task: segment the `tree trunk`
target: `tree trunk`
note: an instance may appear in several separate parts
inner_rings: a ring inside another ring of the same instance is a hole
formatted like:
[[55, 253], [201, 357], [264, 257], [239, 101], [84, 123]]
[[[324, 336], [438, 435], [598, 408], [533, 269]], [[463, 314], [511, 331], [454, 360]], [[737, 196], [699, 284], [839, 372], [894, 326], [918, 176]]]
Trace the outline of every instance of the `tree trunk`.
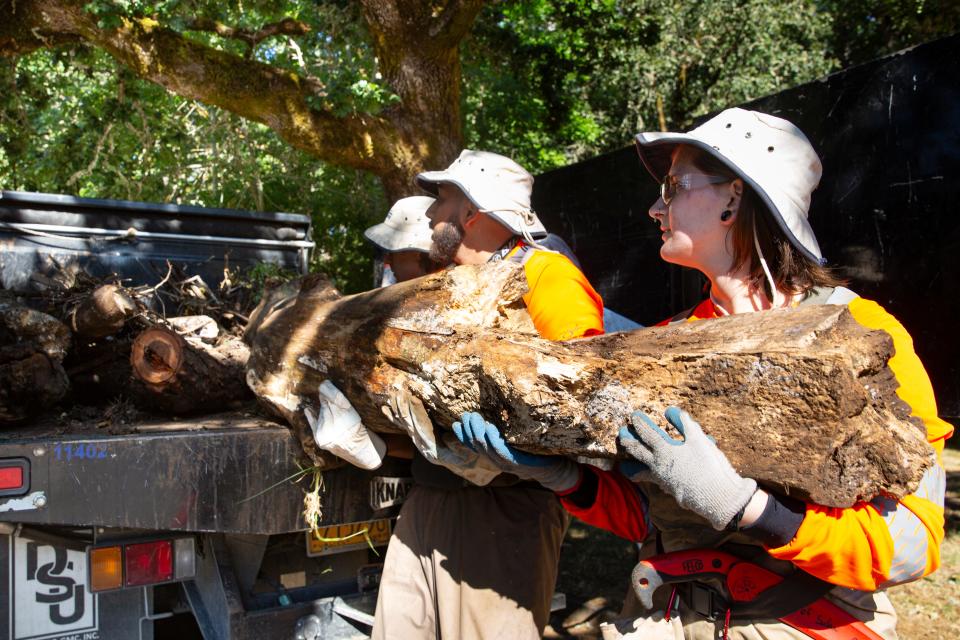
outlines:
[[0, 422], [14, 422], [35, 414], [59, 402], [69, 391], [69, 380], [63, 368], [62, 363], [70, 343], [70, 332], [63, 323], [44, 313], [12, 303], [0, 303]]
[[134, 401], [138, 406], [175, 415], [207, 413], [235, 407], [250, 399], [250, 392], [245, 383], [245, 366], [250, 350], [239, 338], [225, 337], [215, 346], [207, 344], [196, 335], [181, 335], [167, 327], [155, 326], [140, 333], [133, 342], [130, 353], [130, 362], [136, 383], [132, 387]]
[[476, 410], [503, 426], [509, 441], [529, 451], [577, 456], [616, 457], [616, 434], [636, 409], [659, 419], [670, 404], [688, 409], [741, 472], [778, 491], [827, 505], [846, 506], [884, 491], [900, 497], [914, 490], [932, 455], [923, 426], [896, 395], [897, 384], [886, 364], [893, 351], [889, 335], [856, 324], [845, 307], [823, 306], [751, 314], [559, 343], [537, 337], [521, 299], [527, 285], [521, 268], [501, 263], [482, 267], [460, 267], [420, 279], [328, 302], [306, 294], [262, 322], [251, 352], [247, 379], [257, 396], [292, 424], [308, 453], [316, 451], [302, 410], [316, 407], [318, 384], [328, 377], [350, 398], [368, 427], [380, 431], [395, 431], [379, 409], [401, 385], [423, 401], [437, 426], [445, 429], [465, 411]]

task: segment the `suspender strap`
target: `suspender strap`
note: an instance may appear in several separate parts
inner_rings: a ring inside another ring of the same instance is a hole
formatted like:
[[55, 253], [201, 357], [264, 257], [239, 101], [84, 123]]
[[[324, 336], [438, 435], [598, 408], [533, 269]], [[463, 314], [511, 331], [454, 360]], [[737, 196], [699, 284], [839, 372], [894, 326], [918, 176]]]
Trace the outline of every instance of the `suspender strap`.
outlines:
[[[882, 640], [881, 636], [851, 614], [824, 597], [834, 586], [798, 569], [786, 578], [762, 566], [722, 550], [705, 548], [684, 550], [659, 555], [640, 561], [634, 569], [631, 580], [639, 601], [647, 608], [651, 608], [654, 590], [666, 584], [674, 584], [688, 607], [711, 620], [725, 619], [725, 629], [731, 618], [745, 620], [779, 620], [815, 640]], [[723, 594], [710, 586], [719, 582], [723, 587]]]

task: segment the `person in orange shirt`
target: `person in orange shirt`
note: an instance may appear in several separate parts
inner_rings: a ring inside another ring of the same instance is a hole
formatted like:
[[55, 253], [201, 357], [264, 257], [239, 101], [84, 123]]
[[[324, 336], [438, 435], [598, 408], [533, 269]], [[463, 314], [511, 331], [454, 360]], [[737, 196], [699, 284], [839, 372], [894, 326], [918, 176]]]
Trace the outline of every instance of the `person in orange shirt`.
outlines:
[[[643, 413], [620, 432], [619, 443], [636, 461], [621, 465], [622, 475], [559, 459], [516, 452], [504, 442], [497, 427], [476, 414], [467, 414], [453, 427], [460, 441], [493, 461], [531, 467], [577, 467], [578, 482], [557, 492], [569, 513], [638, 543], [653, 536], [658, 553], [707, 548], [726, 550], [785, 577], [783, 582], [798, 585], [802, 582], [851, 615], [855, 626], [831, 638], [896, 638], [896, 615], [883, 589], [926, 576], [938, 567], [943, 536], [945, 476], [940, 455], [954, 428], [939, 418], [930, 381], [903, 326], [880, 306], [846, 289], [827, 267], [807, 217], [811, 195], [821, 178], [821, 162], [804, 134], [787, 120], [757, 112], [730, 108], [688, 133], [640, 133], [636, 142], [643, 163], [661, 186], [661, 195], [649, 211], [662, 232], [661, 258], [702, 272], [710, 283], [708, 298], [664, 323], [702, 321], [734, 313], [750, 313], [809, 304], [844, 304], [859, 324], [889, 333], [896, 351], [889, 364], [899, 383], [898, 395], [924, 424], [936, 459], [913, 494], [898, 500], [885, 494], [847, 508], [826, 507], [775, 493], [740, 475], [690, 415], [673, 406], [664, 417], [683, 437], [676, 440]], [[729, 618], [733, 603], [723, 584], [704, 577], [657, 593], [662, 611], [648, 611], [620, 629], [629, 638], [745, 639], [818, 637], [779, 620], [800, 595], [786, 596], [775, 611], [757, 611], [749, 618]]]
[[[373, 639], [435, 640], [441, 638], [539, 640], [548, 620], [567, 517], [553, 490], [573, 486], [578, 472], [505, 474], [492, 464], [483, 469], [467, 465], [471, 458], [449, 451], [443, 440], [436, 437], [422, 404], [406, 395], [391, 401], [391, 419], [417, 438], [420, 433], [433, 440], [434, 449], [418, 445], [411, 466], [414, 484], [404, 503], [386, 555], [372, 634]], [[431, 258], [440, 264], [473, 265], [497, 262], [522, 264], [530, 290], [523, 299], [540, 336], [554, 341], [603, 334], [603, 301], [581, 272], [565, 255], [541, 247], [537, 239], [547, 233], [530, 206], [533, 177], [513, 160], [494, 153], [466, 150], [445, 170], [420, 173], [416, 182], [436, 200], [426, 212], [432, 228]], [[463, 470], [456, 474], [457, 459], [465, 460]]]

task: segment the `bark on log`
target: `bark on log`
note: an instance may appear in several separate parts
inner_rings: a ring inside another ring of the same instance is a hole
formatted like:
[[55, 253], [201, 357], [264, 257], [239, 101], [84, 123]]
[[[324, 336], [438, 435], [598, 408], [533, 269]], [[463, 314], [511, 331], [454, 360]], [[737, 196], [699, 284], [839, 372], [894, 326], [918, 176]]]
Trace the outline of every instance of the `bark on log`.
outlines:
[[288, 304], [292, 304], [301, 291], [308, 290], [322, 283], [323, 288], [327, 290], [332, 298], [339, 297], [339, 294], [326, 277], [319, 274], [314, 274], [306, 277], [287, 281], [271, 286], [266, 287], [260, 301], [250, 314], [249, 319], [243, 333], [243, 339], [248, 344], [252, 344], [259, 329], [264, 320], [273, 312]]
[[249, 401], [251, 391], [245, 384], [245, 368], [249, 352], [248, 347], [238, 338], [226, 337], [215, 345], [206, 344], [200, 337], [193, 335], [181, 335], [172, 329], [162, 326], [155, 326], [140, 333], [133, 342], [130, 353], [130, 364], [137, 383], [131, 389], [134, 401], [138, 406], [175, 415], [186, 415], [232, 408]]
[[888, 334], [860, 327], [844, 307], [818, 306], [753, 314], [558, 343], [538, 339], [520, 298], [527, 288], [522, 271], [508, 264], [461, 268], [330, 302], [321, 296], [301, 295], [296, 303], [275, 312], [262, 323], [252, 349], [246, 380], [259, 398], [290, 422], [310, 455], [316, 453], [302, 409], [316, 406], [317, 386], [327, 377], [340, 387], [373, 430], [394, 431], [378, 409], [403, 384], [424, 403], [437, 426], [447, 427], [466, 410], [478, 410], [504, 427], [508, 440], [527, 450], [576, 456], [615, 457], [617, 431], [637, 409], [661, 420], [665, 407], [678, 404], [692, 413], [741, 472], [778, 491], [829, 506], [847, 506], [883, 492], [899, 497], [914, 490], [933, 457], [923, 426], [896, 395], [896, 383], [886, 363], [894, 350]]
[[62, 363], [70, 343], [70, 332], [64, 324], [47, 314], [16, 304], [0, 303], [0, 422], [16, 422], [58, 403], [69, 391], [69, 380], [63, 368]]
[[108, 284], [99, 286], [75, 306], [69, 314], [69, 324], [74, 333], [80, 336], [88, 338], [98, 338], [116, 334], [123, 328], [126, 320], [136, 312], [138, 307], [133, 298], [117, 285]]
[[119, 396], [133, 399], [132, 386], [134, 381], [130, 364], [130, 349], [133, 337], [124, 331], [121, 335], [98, 339], [75, 339], [69, 356], [65, 362], [65, 367], [71, 383], [72, 395], [75, 402], [91, 405], [112, 401]]

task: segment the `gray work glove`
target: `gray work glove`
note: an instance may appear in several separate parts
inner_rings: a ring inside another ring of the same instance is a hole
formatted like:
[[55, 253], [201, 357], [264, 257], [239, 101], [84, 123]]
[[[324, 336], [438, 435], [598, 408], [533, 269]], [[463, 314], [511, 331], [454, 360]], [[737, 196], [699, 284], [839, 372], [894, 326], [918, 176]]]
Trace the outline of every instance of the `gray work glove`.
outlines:
[[484, 486], [501, 473], [499, 469], [474, 451], [465, 446], [449, 433], [438, 442], [433, 425], [422, 402], [405, 389], [401, 389], [382, 408], [383, 414], [397, 426], [403, 428], [424, 458], [430, 462], [441, 466], [477, 485]]
[[684, 439], [679, 441], [671, 437], [642, 412], [635, 412], [632, 428], [625, 427], [620, 430], [618, 440], [622, 447], [634, 458], [648, 467], [650, 478], [675, 499], [680, 506], [705, 518], [717, 530], [724, 530], [735, 517], [739, 516], [757, 489], [757, 483], [752, 479], [741, 477], [733, 468], [726, 457], [687, 412], [670, 406], [663, 415], [680, 432]]
[[453, 424], [453, 431], [459, 441], [490, 461], [503, 471], [514, 475], [521, 479], [534, 481], [555, 492], [561, 493], [572, 489], [578, 482], [580, 475], [579, 465], [565, 457], [530, 454], [516, 449], [507, 444], [497, 427], [487, 421], [478, 413], [469, 412], [462, 415], [461, 421]]

